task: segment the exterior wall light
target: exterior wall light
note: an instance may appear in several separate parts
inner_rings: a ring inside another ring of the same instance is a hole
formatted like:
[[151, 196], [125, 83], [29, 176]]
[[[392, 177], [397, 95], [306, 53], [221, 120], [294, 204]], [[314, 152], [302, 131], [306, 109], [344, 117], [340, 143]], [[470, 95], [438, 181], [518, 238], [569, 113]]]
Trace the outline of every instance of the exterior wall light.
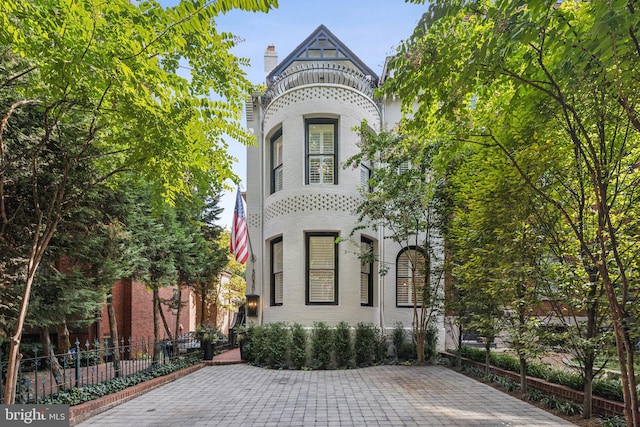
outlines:
[[255, 294], [248, 294], [247, 296], [246, 294], [247, 308], [247, 316], [250, 317], [256, 317], [257, 315], [258, 308], [260, 296]]

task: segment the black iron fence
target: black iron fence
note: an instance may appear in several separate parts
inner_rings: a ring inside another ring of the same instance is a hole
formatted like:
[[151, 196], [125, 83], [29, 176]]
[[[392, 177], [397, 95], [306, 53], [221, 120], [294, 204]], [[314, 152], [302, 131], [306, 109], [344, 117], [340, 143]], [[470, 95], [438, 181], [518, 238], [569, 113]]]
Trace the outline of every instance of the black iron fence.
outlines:
[[[188, 357], [198, 361], [201, 357], [200, 341], [194, 336], [182, 336], [177, 339], [171, 340], [166, 339], [156, 342], [150, 338], [135, 338], [123, 339], [116, 345], [108, 340], [81, 343], [77, 340], [69, 352], [61, 354], [44, 354], [38, 346], [33, 347], [33, 357], [23, 358], [19, 364], [15, 403], [38, 404], [53, 394], [90, 385], [96, 385], [117, 378], [124, 378], [161, 364], [165, 364], [177, 359]], [[0, 403], [3, 399], [7, 369], [6, 355], [0, 349]], [[217, 343], [216, 350], [225, 347], [226, 343]]]

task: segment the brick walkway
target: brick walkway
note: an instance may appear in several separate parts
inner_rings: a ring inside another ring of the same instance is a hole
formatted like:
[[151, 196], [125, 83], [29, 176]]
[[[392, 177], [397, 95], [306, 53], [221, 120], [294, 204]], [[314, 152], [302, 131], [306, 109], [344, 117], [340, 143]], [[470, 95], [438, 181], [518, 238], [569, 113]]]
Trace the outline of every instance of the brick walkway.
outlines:
[[[78, 426], [87, 427], [138, 426], [336, 426], [557, 426], [569, 426], [573, 424], [442, 366], [384, 366], [338, 371], [283, 371], [262, 369], [243, 364], [207, 366], [93, 417]], [[214, 362], [238, 360], [235, 353], [218, 356]]]

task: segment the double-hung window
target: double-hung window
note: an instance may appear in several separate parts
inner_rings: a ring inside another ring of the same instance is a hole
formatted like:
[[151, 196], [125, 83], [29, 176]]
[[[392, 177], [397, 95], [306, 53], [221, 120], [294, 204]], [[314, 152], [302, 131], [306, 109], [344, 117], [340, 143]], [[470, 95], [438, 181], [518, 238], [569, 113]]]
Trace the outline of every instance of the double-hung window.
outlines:
[[422, 300], [422, 294], [425, 284], [425, 259], [423, 254], [414, 247], [409, 247], [402, 250], [397, 257], [396, 266], [396, 305], [400, 307], [403, 306], [413, 306], [416, 300], [417, 306], [421, 306]]
[[372, 190], [369, 181], [372, 176], [372, 169], [370, 161], [363, 161], [360, 165], [360, 187], [363, 192], [370, 193]]
[[373, 306], [373, 264], [372, 260], [373, 252], [373, 242], [369, 239], [365, 237], [361, 237], [361, 251], [363, 255], [361, 263], [360, 288], [360, 301], [362, 306]]
[[329, 232], [330, 233], [306, 233], [306, 304], [311, 305], [313, 304], [338, 305], [338, 253], [336, 241], [338, 234]]
[[270, 270], [271, 306], [278, 306], [283, 304], [283, 243], [282, 236], [271, 240], [271, 265]]
[[270, 138], [271, 154], [271, 194], [272, 194], [283, 189], [283, 169], [282, 146], [283, 141], [282, 134], [282, 130], [280, 129]]
[[337, 184], [337, 145], [338, 141], [337, 127], [338, 121], [335, 119], [308, 119], [305, 121], [306, 133], [306, 184]]

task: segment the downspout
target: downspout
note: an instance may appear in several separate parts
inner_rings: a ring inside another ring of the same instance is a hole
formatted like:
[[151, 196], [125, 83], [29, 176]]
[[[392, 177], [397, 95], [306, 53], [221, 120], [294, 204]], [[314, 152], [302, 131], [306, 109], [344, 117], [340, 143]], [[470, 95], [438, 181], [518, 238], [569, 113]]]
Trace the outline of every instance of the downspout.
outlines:
[[259, 228], [258, 226], [260, 240], [259, 245], [260, 256], [262, 268], [261, 269], [261, 305], [260, 310], [259, 325], [263, 325], [264, 321], [265, 292], [264, 285], [264, 237], [263, 233], [264, 219], [264, 167], [265, 160], [264, 153], [264, 123], [262, 111], [262, 96], [258, 96], [258, 108], [260, 128], [259, 154], [260, 190], [260, 209]]
[[[378, 227], [378, 247], [379, 257], [378, 270], [377, 274], [379, 279], [379, 293], [378, 297], [380, 310], [379, 317], [380, 327], [384, 334], [386, 334], [384, 311], [385, 279], [386, 275], [381, 275], [380, 273], [381, 266], [385, 266], [384, 235], [384, 227]], [[383, 129], [385, 108], [384, 108], [386, 96], [384, 96], [380, 105], [380, 112], [379, 117], [380, 119], [379, 128], [381, 132]]]

